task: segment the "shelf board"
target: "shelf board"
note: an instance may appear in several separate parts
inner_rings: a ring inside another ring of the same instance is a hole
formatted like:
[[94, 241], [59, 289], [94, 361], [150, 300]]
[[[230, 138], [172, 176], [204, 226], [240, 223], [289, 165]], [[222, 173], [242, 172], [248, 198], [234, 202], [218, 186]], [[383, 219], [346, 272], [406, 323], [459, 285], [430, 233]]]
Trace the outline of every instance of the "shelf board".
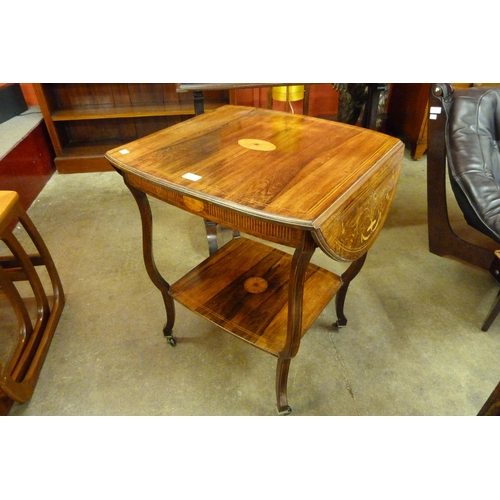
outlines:
[[86, 173], [95, 172], [104, 172], [113, 171], [113, 169], [109, 162], [106, 160], [104, 156], [67, 156], [69, 157], [59, 156], [54, 161], [57, 169], [60, 174]]
[[99, 141], [94, 143], [74, 142], [67, 144], [63, 148], [61, 157], [86, 156], [103, 156], [108, 151], [121, 145], [123, 143], [118, 140], [110, 140], [106, 141]]
[[[238, 238], [231, 241], [171, 286], [170, 295], [184, 306], [240, 338], [274, 355], [278, 355], [285, 345], [287, 332], [288, 314], [288, 287], [292, 256], [282, 251], [256, 241], [243, 238]], [[337, 292], [342, 284], [339, 276], [313, 264], [309, 264], [304, 291], [303, 317], [301, 335], [303, 335]], [[256, 285], [258, 293], [250, 291], [252, 283]]]
[[[93, 120], [106, 119], [129, 118], [134, 118], [158, 116], [167, 116], [194, 115], [194, 103], [186, 100], [185, 102], [165, 103], [156, 105], [104, 107], [86, 107], [66, 109], [52, 110], [51, 117], [54, 122], [63, 121]], [[215, 109], [225, 104], [218, 102], [209, 102], [205, 103], [205, 110], [208, 111]]]
[[118, 141], [101, 141], [97, 143], [72, 143], [64, 147], [61, 155], [56, 156], [54, 160], [56, 166], [59, 173], [67, 174], [72, 173], [95, 172], [112, 171], [113, 169], [104, 156], [105, 152], [122, 144]]

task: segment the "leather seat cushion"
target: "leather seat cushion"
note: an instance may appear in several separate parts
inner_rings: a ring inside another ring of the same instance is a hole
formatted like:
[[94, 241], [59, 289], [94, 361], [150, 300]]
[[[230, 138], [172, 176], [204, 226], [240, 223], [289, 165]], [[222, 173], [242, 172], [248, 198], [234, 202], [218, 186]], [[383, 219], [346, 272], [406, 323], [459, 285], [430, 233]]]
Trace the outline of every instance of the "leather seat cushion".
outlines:
[[459, 205], [463, 212], [467, 223], [496, 240], [500, 243], [500, 152], [498, 143], [500, 136], [500, 87], [474, 87], [467, 89], [456, 91], [449, 112], [449, 118], [446, 137], [447, 142], [448, 164], [451, 184]]

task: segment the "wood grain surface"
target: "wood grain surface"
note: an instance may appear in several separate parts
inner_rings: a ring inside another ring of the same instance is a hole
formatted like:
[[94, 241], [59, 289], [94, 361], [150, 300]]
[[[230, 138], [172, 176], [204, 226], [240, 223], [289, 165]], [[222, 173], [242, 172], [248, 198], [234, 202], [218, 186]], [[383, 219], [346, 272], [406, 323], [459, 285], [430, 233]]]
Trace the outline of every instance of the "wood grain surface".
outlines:
[[[398, 139], [370, 130], [316, 118], [248, 107], [224, 106], [214, 112], [200, 116], [110, 151], [106, 155], [107, 159], [119, 169], [155, 185], [256, 219], [314, 232], [319, 246], [330, 256], [339, 260], [355, 260], [368, 250], [382, 227], [394, 194], [402, 162], [404, 146]], [[239, 140], [249, 138], [273, 144], [277, 149], [249, 149], [240, 145]]]
[[[284, 349], [287, 332], [289, 283], [292, 255], [255, 241], [244, 238], [238, 238], [225, 245], [215, 254], [171, 286], [170, 293], [173, 298], [188, 308], [246, 341], [277, 356]], [[312, 323], [337, 292], [342, 283], [338, 276], [313, 264], [309, 264], [304, 287], [304, 293], [301, 336], [305, 333]], [[248, 281], [256, 283], [262, 288], [248, 290]]]

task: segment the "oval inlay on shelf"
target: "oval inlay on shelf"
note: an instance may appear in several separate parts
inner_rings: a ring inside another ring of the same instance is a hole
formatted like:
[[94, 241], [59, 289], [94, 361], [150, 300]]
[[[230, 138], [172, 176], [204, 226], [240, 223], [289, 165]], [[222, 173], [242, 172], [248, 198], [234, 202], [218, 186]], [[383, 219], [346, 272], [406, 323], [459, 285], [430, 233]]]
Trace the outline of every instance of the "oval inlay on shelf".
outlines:
[[268, 287], [268, 283], [265, 279], [258, 277], [252, 277], [247, 279], [244, 283], [244, 289], [250, 293], [261, 293], [265, 291]]

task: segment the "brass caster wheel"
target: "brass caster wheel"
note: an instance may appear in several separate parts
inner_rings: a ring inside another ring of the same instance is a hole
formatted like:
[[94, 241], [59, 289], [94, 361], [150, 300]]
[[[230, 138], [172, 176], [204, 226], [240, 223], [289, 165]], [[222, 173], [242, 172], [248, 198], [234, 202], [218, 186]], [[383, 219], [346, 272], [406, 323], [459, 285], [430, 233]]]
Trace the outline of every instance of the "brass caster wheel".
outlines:
[[290, 406], [286, 406], [283, 410], [280, 411], [278, 408], [278, 414], [281, 416], [289, 415], [290, 414], [292, 410]]
[[173, 347], [177, 346], [176, 345], [176, 341], [174, 337], [170, 334], [165, 334], [165, 338], [166, 337], [169, 344]]

